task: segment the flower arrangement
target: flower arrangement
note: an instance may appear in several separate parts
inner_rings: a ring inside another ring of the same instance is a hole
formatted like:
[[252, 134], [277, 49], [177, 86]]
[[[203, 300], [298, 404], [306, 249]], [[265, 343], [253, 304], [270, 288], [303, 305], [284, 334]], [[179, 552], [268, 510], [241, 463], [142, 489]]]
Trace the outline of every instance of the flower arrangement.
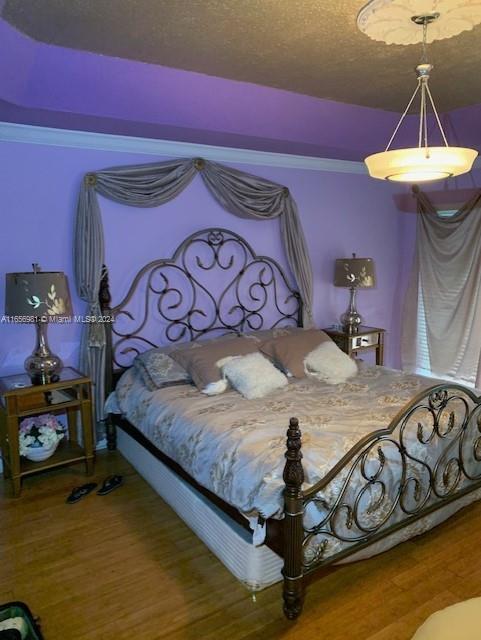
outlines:
[[53, 414], [44, 414], [39, 416], [26, 418], [20, 423], [19, 432], [19, 441], [20, 455], [28, 457], [36, 449], [42, 448], [49, 451], [54, 452], [60, 440], [64, 437], [65, 429]]

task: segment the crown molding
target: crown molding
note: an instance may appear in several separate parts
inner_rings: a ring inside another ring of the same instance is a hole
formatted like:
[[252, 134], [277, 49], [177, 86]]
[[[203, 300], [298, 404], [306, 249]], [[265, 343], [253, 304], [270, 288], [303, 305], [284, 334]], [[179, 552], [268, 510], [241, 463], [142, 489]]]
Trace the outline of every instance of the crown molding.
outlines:
[[110, 151], [172, 157], [195, 157], [200, 156], [213, 161], [241, 164], [258, 165], [325, 172], [346, 173], [368, 175], [363, 162], [297, 155], [209, 145], [100, 133], [52, 128], [4, 122], [0, 122], [0, 142], [12, 142], [81, 149], [89, 149], [101, 151]]

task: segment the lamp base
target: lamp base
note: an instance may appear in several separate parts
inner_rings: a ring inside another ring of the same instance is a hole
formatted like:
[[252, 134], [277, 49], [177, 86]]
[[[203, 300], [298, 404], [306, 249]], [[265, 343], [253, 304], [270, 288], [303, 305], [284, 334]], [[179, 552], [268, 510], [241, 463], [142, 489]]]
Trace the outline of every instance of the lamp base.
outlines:
[[350, 333], [356, 333], [362, 323], [362, 317], [358, 312], [356, 308], [356, 299], [357, 287], [350, 287], [350, 300], [348, 308], [345, 313], [340, 316], [340, 320], [343, 328], [345, 332]]
[[340, 319], [343, 329], [348, 333], [356, 333], [362, 323], [362, 317], [357, 312], [352, 313], [348, 312], [348, 311], [341, 315]]
[[36, 333], [37, 337], [35, 349], [32, 353], [25, 361], [25, 368], [33, 384], [37, 385], [41, 384], [45, 384], [57, 381], [63, 366], [61, 359], [50, 351], [47, 339], [47, 328], [48, 322], [37, 321], [36, 326]]

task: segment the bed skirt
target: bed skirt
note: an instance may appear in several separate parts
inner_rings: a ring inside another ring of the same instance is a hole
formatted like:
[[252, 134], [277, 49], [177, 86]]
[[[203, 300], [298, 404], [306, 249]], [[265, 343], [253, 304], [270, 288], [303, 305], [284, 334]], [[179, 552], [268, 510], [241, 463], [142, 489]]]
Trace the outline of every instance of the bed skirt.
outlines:
[[[251, 534], [239, 524], [233, 520], [176, 474], [122, 429], [117, 429], [118, 449], [139, 473], [237, 579], [251, 591], [259, 591], [282, 580], [283, 559], [266, 546], [254, 546]], [[431, 514], [344, 559], [336, 564], [343, 564], [366, 559], [384, 552], [401, 543], [419, 535], [433, 528], [453, 515], [460, 509], [481, 498], [480, 488]]]
[[250, 534], [179, 477], [123, 430], [118, 428], [117, 437], [117, 446], [122, 454], [138, 472], [226, 567], [229, 571], [251, 591], [258, 591], [282, 580], [281, 571], [283, 564], [282, 559], [266, 546], [254, 547]]

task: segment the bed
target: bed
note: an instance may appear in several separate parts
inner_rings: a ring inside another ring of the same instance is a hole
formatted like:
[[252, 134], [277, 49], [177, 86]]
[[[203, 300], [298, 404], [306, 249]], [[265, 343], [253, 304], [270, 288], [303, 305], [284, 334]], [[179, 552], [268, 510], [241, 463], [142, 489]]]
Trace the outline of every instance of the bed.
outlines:
[[170, 257], [152, 261], [137, 273], [123, 301], [112, 306], [108, 274], [105, 268], [100, 294], [103, 315], [115, 319], [108, 327], [106, 385], [109, 391], [107, 428], [108, 448], [118, 448], [238, 578], [254, 590], [283, 579], [284, 615], [293, 620], [302, 612], [306, 577], [336, 563], [369, 557], [434, 526], [465, 505], [481, 497], [481, 399], [470, 389], [381, 367], [364, 367], [346, 383], [334, 385], [309, 378], [290, 381], [287, 387], [258, 400], [246, 400], [233, 389], [209, 398], [187, 383], [160, 389], [147, 389], [132, 364], [137, 355], [158, 345], [200, 341], [228, 333], [259, 340], [262, 331], [302, 327], [302, 301], [277, 261], [257, 254], [242, 237], [225, 229], [205, 229], [187, 238]]

